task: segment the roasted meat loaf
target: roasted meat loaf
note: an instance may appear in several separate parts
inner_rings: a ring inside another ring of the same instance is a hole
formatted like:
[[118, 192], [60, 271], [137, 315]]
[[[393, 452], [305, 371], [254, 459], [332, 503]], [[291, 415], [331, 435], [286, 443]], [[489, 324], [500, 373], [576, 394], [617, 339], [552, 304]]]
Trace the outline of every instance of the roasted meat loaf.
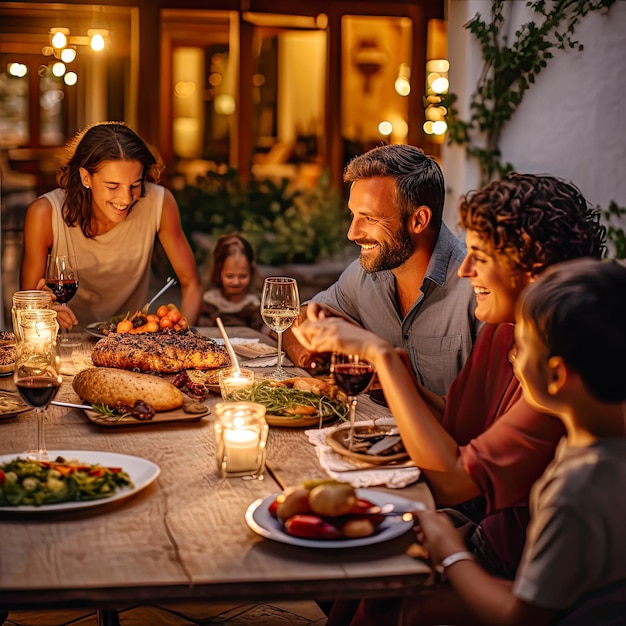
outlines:
[[0, 331], [0, 374], [11, 372], [14, 370], [16, 355], [15, 340], [15, 336], [12, 332], [6, 331]]
[[226, 350], [211, 339], [189, 332], [187, 333], [153, 333], [137, 334], [111, 333], [96, 343], [92, 351], [92, 360], [95, 366], [111, 367], [142, 372], [174, 373], [189, 369], [215, 369], [227, 364], [229, 360]]

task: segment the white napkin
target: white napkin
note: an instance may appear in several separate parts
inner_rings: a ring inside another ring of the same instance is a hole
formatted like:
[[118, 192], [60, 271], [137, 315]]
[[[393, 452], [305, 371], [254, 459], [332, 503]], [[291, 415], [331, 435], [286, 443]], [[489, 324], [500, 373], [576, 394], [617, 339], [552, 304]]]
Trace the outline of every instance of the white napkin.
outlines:
[[[330, 476], [337, 480], [351, 484], [354, 488], [361, 488], [377, 486], [385, 486], [389, 488], [403, 488], [417, 481], [421, 473], [420, 469], [411, 461], [404, 463], [392, 465], [376, 465], [365, 462], [353, 460], [334, 451], [326, 442], [326, 434], [336, 426], [319, 429], [313, 429], [305, 431], [310, 441], [315, 447], [321, 465]], [[375, 423], [381, 425], [395, 424], [394, 418], [378, 418]], [[362, 424], [373, 424], [372, 420], [358, 422]]]
[[[244, 367], [249, 368], [273, 367], [277, 365], [277, 356], [258, 357], [250, 360], [242, 361], [241, 363]], [[282, 362], [283, 367], [292, 367], [293, 365], [289, 358], [284, 355], [284, 352]]]

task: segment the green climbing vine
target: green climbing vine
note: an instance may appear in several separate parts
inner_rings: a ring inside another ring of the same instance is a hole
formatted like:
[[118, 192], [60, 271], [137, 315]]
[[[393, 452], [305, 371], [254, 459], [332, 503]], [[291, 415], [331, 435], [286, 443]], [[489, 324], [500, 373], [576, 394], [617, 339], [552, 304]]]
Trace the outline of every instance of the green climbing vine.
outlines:
[[510, 10], [512, 2], [508, 0], [492, 0], [490, 21], [484, 20], [479, 13], [465, 25], [480, 44], [484, 66], [475, 91], [470, 102], [470, 117], [468, 121], [461, 120], [455, 105], [458, 99], [452, 92], [444, 98], [443, 105], [447, 108], [448, 142], [465, 146], [467, 155], [478, 160], [481, 172], [482, 182], [487, 182], [495, 177], [504, 175], [514, 168], [510, 163], [502, 163], [499, 142], [503, 128], [512, 117], [538, 74], [545, 68], [554, 51], [567, 49], [582, 50], [584, 46], [574, 38], [575, 29], [581, 20], [590, 12], [599, 11], [607, 12], [616, 0], [538, 0], [525, 3], [538, 17], [538, 23], [531, 21], [522, 25], [511, 39], [506, 33], [506, 12]]

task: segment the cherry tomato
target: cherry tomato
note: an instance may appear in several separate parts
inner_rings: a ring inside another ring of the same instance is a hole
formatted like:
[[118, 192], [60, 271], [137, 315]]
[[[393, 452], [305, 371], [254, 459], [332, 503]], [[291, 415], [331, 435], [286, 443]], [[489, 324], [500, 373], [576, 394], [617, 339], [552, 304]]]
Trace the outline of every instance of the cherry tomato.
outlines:
[[124, 333], [128, 332], [133, 329], [133, 322], [130, 320], [123, 320], [118, 323], [116, 328], [116, 332], [120, 333]]
[[161, 329], [172, 328], [173, 326], [173, 322], [166, 316], [160, 319], [159, 326]]
[[159, 316], [156, 314], [149, 314], [146, 316], [147, 322], [155, 322], [158, 324], [160, 320]]
[[149, 321], [145, 326], [145, 331], [150, 333], [157, 332], [159, 331], [160, 327], [159, 323], [154, 321]]
[[180, 311], [176, 310], [170, 310], [167, 315], [168, 319], [170, 319], [175, 325], [181, 319], [181, 315]]
[[159, 318], [164, 318], [169, 312], [169, 310], [166, 305], [163, 305], [159, 306], [156, 312]]

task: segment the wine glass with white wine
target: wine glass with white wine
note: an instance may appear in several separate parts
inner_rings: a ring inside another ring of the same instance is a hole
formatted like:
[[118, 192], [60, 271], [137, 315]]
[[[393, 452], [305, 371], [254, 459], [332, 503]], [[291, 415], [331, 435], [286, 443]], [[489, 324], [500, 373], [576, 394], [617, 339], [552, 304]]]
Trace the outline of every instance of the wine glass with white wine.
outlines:
[[286, 277], [269, 277], [264, 280], [260, 309], [262, 317], [266, 325], [277, 333], [278, 339], [277, 368], [267, 377], [274, 380], [283, 380], [292, 376], [282, 368], [282, 333], [291, 326], [300, 313], [300, 303], [297, 283], [295, 279]]

